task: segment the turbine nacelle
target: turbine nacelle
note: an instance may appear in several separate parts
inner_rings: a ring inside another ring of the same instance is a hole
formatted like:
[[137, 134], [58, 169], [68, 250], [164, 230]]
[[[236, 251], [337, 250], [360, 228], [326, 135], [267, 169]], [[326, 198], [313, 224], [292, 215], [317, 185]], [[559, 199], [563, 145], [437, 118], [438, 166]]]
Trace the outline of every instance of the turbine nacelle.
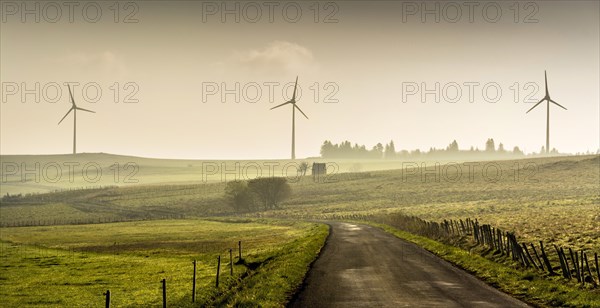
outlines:
[[72, 106], [65, 115], [58, 123], [59, 124], [69, 115], [71, 111], [76, 110], [86, 111], [87, 112], [94, 113], [96, 112], [87, 109], [81, 108], [76, 106], [71, 90], [69, 85], [68, 84], [69, 95], [70, 93], [71, 102]]
[[288, 104], [292, 104], [294, 108], [301, 112], [304, 117], [308, 119], [308, 118], [304, 112], [297, 106], [296, 101], [296, 93], [298, 77], [297, 76], [295, 83], [292, 99], [284, 103], [271, 108], [269, 109], [272, 110], [281, 107]]
[[525, 113], [528, 113], [535, 108], [540, 104], [545, 101], [547, 101], [550, 103], [552, 103], [564, 109], [565, 110], [567, 110], [568, 109], [551, 99], [549, 93], [547, 79], [547, 74], [545, 70], [545, 96], [538, 102]]

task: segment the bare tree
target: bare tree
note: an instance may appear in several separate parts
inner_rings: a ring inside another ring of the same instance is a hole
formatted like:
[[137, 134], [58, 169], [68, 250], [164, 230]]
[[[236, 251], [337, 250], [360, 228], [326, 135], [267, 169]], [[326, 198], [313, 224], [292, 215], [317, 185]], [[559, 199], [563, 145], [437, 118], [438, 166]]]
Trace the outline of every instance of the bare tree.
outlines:
[[310, 165], [306, 162], [302, 162], [299, 166], [298, 170], [300, 175], [305, 176], [309, 166]]

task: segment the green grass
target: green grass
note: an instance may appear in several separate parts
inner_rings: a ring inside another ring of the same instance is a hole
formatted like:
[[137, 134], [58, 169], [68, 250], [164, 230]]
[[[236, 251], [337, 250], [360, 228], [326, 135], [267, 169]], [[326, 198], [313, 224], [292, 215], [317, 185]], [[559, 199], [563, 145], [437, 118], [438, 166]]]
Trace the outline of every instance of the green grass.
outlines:
[[491, 255], [484, 257], [475, 252], [471, 252], [424, 237], [411, 234], [385, 225], [361, 221], [360, 223], [366, 223], [378, 227], [398, 237], [418, 245], [480, 278], [489, 284], [524, 301], [537, 306], [550, 307], [600, 307], [600, 290], [596, 289], [583, 288], [575, 282], [564, 279], [557, 276], [549, 277], [537, 271], [524, 269], [509, 261], [500, 262]]
[[311, 264], [315, 259], [322, 247], [329, 232], [328, 227], [324, 225], [320, 225], [313, 229], [313, 233], [306, 238], [296, 240], [281, 248], [278, 253], [273, 255], [273, 260], [265, 263], [257, 273], [244, 281], [236, 291], [228, 294], [227, 300], [229, 305], [239, 306], [272, 307], [276, 307], [288, 302], [293, 294], [290, 290], [297, 291], [303, 280], [308, 270], [307, 264]]
[[[5, 306], [100, 306], [103, 300], [102, 293], [110, 289], [114, 306], [160, 306], [162, 299], [160, 279], [166, 278], [169, 304], [179, 306], [191, 306], [192, 259], [198, 260], [197, 292], [197, 306], [228, 305], [235, 302], [258, 303], [264, 306], [282, 306], [300, 283], [310, 264], [320, 249], [328, 232], [326, 226], [308, 223], [264, 220], [220, 220], [216, 221], [198, 220], [169, 220], [87, 225], [5, 228], [1, 230], [1, 251], [0, 296]], [[237, 240], [242, 240], [244, 261], [234, 264], [234, 277], [229, 275], [229, 248], [237, 248]], [[217, 256], [222, 255], [220, 288], [214, 288]]]

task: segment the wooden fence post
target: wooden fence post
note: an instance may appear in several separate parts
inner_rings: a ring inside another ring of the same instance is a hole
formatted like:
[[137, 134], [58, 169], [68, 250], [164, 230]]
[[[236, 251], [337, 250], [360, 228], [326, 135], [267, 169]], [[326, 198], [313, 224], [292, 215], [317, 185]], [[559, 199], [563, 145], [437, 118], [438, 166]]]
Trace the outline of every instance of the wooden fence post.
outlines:
[[526, 254], [528, 260], [530, 264], [532, 264], [534, 268], [538, 269], [539, 268], [532, 257], [531, 256], [527, 247], [525, 243], [521, 243], [522, 247]]
[[[529, 267], [531, 266], [526, 254], [524, 252], [522, 247], [517, 243], [517, 248], [521, 257], [521, 262], [525, 267]], [[516, 238], [515, 236], [515, 240], [516, 242]], [[523, 246], [524, 248], [524, 243]]]
[[595, 255], [595, 259], [596, 275], [597, 273], [599, 284], [600, 282], [600, 271], [598, 258], [598, 254], [597, 253], [593, 254]]
[[162, 279], [162, 286], [163, 304], [163, 308], [166, 308], [167, 306], [167, 302], [166, 285], [166, 279]]
[[196, 302], [195, 301], [196, 293], [196, 270], [197, 262], [195, 259], [193, 262], [193, 273], [192, 290], [192, 303]]
[[110, 308], [110, 296], [111, 298], [110, 290], [108, 290], [103, 294], [106, 296], [105, 301], [105, 306], [106, 308]]
[[496, 228], [496, 234], [497, 246], [497, 250], [502, 254], [504, 254], [503, 246], [502, 235], [502, 231], [498, 228]]
[[543, 259], [546, 266], [550, 274], [551, 275], [555, 274], [554, 273], [553, 269], [548, 259], [543, 246], [543, 242], [541, 240], [540, 242], [540, 246], [541, 250], [542, 258]]
[[563, 256], [561, 253], [560, 249], [554, 244], [553, 246], [557, 252], [559, 259], [560, 264], [564, 279], [565, 278], [569, 278], [568, 273], [568, 272], [565, 265]]
[[518, 254], [517, 247], [516, 249], [516, 244], [517, 244], [512, 233], [509, 233], [508, 235], [511, 245], [510, 244], [511, 248], [512, 259], [516, 261], [518, 261], [520, 256]]
[[242, 259], [242, 242], [240, 241], [238, 241], [238, 256], [240, 263]]
[[566, 255], [564, 252], [564, 250], [561, 246], [560, 250], [563, 257], [564, 263], [565, 261], [565, 265], [567, 272], [569, 280], [570, 279], [572, 279], [572, 275], [570, 269], [567, 256]]
[[584, 251], [583, 255], [583, 259], [584, 258], [587, 270], [588, 275], [590, 276], [590, 280], [593, 285], [595, 285], [595, 281], [592, 274], [591, 270], [589, 266], [588, 257], [587, 259], [587, 255]]
[[578, 260], [577, 253], [573, 254], [573, 252], [571, 248], [569, 248], [570, 256], [574, 265], [574, 269], [576, 274], [576, 277], [578, 282], [581, 282], [581, 280], [579, 268], [579, 264]]
[[233, 276], [233, 263], [232, 254], [232, 250], [230, 247], [229, 251], [230, 257], [230, 275]]
[[219, 254], [218, 259], [217, 269], [216, 276], [216, 288], [220, 287], [219, 286], [219, 281], [220, 267], [221, 261], [221, 257]]
[[585, 284], [585, 273], [584, 256], [584, 252], [582, 249], [580, 255], [581, 263], [580, 267], [581, 275], [580, 273], [581, 277], [582, 281], [581, 280], [582, 286]]
[[540, 266], [540, 269], [543, 270], [544, 270], [544, 268], [543, 264], [541, 260], [533, 243], [530, 243], [530, 246], [532, 249]]

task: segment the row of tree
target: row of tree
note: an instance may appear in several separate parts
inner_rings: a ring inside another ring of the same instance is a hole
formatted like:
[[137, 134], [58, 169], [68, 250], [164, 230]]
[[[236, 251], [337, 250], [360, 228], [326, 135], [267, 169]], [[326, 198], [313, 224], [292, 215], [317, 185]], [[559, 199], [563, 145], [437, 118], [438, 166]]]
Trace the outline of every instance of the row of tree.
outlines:
[[[444, 156], [466, 156], [481, 155], [494, 156], [511, 155], [522, 156], [526, 154], [516, 145], [512, 150], [506, 150], [502, 142], [496, 147], [495, 142], [492, 137], [486, 141], [484, 150], [472, 147], [468, 150], [460, 150], [457, 141], [453, 140], [445, 149], [430, 148], [429, 151], [422, 151], [418, 149], [411, 151], [406, 150], [396, 151], [393, 140], [384, 145], [379, 143], [368, 150], [365, 145], [352, 144], [348, 141], [341, 142], [340, 144], [334, 144], [330, 141], [326, 140], [321, 147], [320, 152], [322, 158], [342, 158], [365, 159], [404, 159], [423, 155], [439, 157]], [[557, 154], [556, 149], [552, 149], [551, 154]], [[540, 153], [545, 153], [543, 146]]]
[[267, 210], [279, 208], [280, 203], [291, 195], [291, 188], [286, 178], [280, 177], [266, 177], [262, 178], [258, 178], [246, 181], [232, 181], [228, 182], [225, 188], [225, 195], [228, 203], [238, 212], [249, 212], [263, 210]]

